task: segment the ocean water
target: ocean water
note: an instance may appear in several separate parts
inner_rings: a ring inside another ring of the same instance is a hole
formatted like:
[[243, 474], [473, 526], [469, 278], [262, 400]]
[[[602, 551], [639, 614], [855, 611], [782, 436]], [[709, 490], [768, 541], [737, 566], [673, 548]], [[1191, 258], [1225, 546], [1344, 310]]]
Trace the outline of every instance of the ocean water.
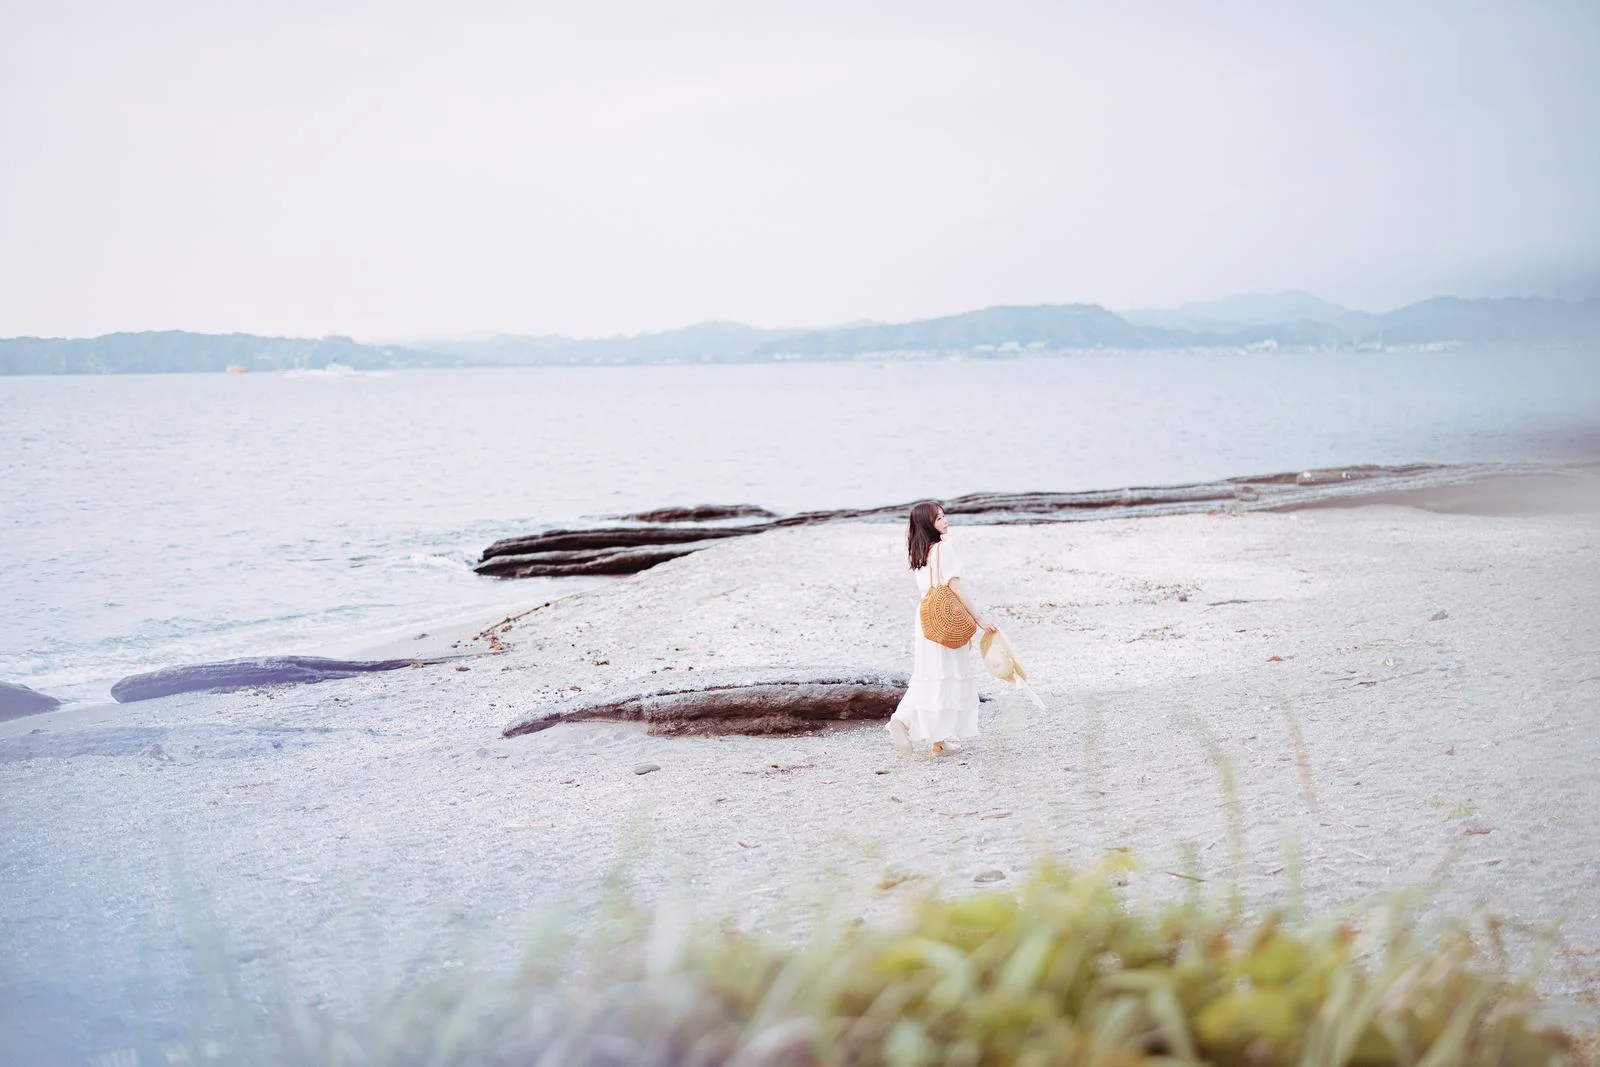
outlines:
[[985, 490], [1069, 490], [1164, 484], [1354, 463], [1581, 460], [1600, 420], [1600, 350], [1503, 350], [1420, 353], [1118, 353], [1037, 359], [706, 366], [513, 368], [342, 375], [195, 375], [0, 378], [0, 677], [71, 699], [102, 699], [114, 679], [141, 669], [241, 655], [358, 649], [454, 619], [488, 620], [571, 584], [497, 581], [470, 573], [480, 549], [498, 537], [669, 503], [755, 503], [780, 511], [872, 505]]

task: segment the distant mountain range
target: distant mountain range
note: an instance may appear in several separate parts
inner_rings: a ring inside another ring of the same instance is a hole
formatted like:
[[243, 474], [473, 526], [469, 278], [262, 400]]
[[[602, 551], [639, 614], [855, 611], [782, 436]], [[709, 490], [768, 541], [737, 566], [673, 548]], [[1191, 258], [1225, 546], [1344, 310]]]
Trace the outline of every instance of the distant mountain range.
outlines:
[[505, 335], [488, 338], [418, 341], [413, 347], [450, 354], [472, 363], [518, 364], [539, 363], [726, 362], [845, 358], [878, 354], [1003, 353], [1018, 351], [1216, 347], [1259, 345], [1337, 347], [1372, 345], [1586, 342], [1600, 341], [1600, 299], [1574, 303], [1536, 298], [1473, 300], [1439, 297], [1381, 315], [1349, 309], [1300, 291], [1241, 297], [1174, 310], [1113, 312], [1097, 305], [1083, 304], [993, 308], [908, 323], [868, 323], [821, 329], [763, 330], [736, 323], [713, 322], [660, 333], [592, 340]]
[[1139, 310], [1123, 312], [1122, 317], [1134, 325], [1240, 338], [1275, 339], [1284, 344], [1317, 343], [1292, 340], [1296, 336], [1326, 338], [1320, 343], [1410, 345], [1449, 342], [1472, 343], [1592, 341], [1600, 337], [1600, 300], [1570, 302], [1537, 298], [1467, 299], [1436, 297], [1383, 314], [1352, 310], [1298, 290], [1269, 295], [1252, 294], [1170, 310]]
[[1468, 300], [1441, 296], [1382, 314], [1357, 311], [1296, 291], [1270, 295], [1250, 295], [1170, 310], [1134, 310], [1118, 314], [1092, 304], [993, 308], [907, 323], [864, 323], [821, 329], [762, 329], [732, 322], [711, 322], [658, 333], [600, 339], [510, 335], [417, 341], [405, 346], [363, 344], [342, 336], [315, 340], [170, 332], [113, 334], [91, 339], [0, 339], [0, 374], [144, 373], [319, 368], [338, 363], [358, 369], [475, 365], [611, 364], [851, 359], [867, 356], [916, 356], [964, 353], [980, 356], [1101, 349], [1154, 349], [1257, 346], [1342, 348], [1399, 345], [1600, 342], [1600, 299], [1572, 302], [1534, 298]]
[[1337, 326], [1350, 334], [1359, 334], [1375, 324], [1379, 316], [1343, 307], [1302, 291], [1293, 290], [1275, 294], [1247, 294], [1213, 302], [1190, 304], [1178, 309], [1164, 310], [1132, 310], [1119, 312], [1124, 319], [1138, 326], [1188, 330], [1206, 333], [1234, 333], [1254, 327], [1266, 327], [1295, 323], [1319, 323]]

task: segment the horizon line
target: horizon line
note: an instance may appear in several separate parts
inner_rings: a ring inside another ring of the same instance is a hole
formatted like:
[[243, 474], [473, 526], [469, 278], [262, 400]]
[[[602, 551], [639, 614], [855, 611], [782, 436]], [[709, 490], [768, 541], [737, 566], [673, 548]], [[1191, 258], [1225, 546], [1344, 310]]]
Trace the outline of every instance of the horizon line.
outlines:
[[[820, 326], [761, 326], [731, 318], [708, 318], [665, 328], [628, 333], [573, 335], [551, 332], [521, 332], [474, 330], [420, 334], [401, 339], [341, 333], [308, 334], [267, 333], [244, 329], [220, 330], [198, 330], [181, 327], [113, 330], [98, 334], [73, 336], [24, 334], [0, 337], [0, 341], [91, 341], [109, 337], [175, 333], [214, 337], [243, 336], [277, 340], [345, 340], [371, 347], [408, 347], [425, 342], [491, 341], [500, 339], [582, 341], [625, 341], [717, 325], [736, 326], [764, 332], [804, 333], [919, 324], [991, 311], [1072, 308], [1098, 309], [1121, 318], [1128, 314], [1180, 313], [1213, 305], [1253, 298], [1269, 299], [1303, 295], [1348, 313], [1381, 316], [1438, 300], [1485, 303], [1506, 301], [1539, 302], [1570, 305], [1600, 301], [1600, 295], [1571, 299], [1533, 294], [1512, 296], [1462, 297], [1441, 293], [1382, 311], [1372, 311], [1339, 304], [1302, 289], [1287, 289], [1274, 292], [1248, 292], [1209, 301], [1198, 301], [1172, 308], [1152, 307], [1114, 309], [1099, 303], [1078, 301], [1019, 304], [1001, 303], [929, 316], [897, 320], [860, 319]], [[1230, 325], [1227, 320], [1218, 319], [1217, 325]], [[1282, 325], [1304, 320], [1283, 320]]]

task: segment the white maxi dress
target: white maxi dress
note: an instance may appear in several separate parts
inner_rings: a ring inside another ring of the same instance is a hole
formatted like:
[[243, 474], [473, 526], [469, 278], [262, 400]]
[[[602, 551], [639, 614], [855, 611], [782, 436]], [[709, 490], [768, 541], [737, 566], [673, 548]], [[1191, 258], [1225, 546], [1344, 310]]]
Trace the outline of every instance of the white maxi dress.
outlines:
[[918, 591], [918, 607], [913, 610], [913, 667], [908, 689], [890, 720], [904, 723], [914, 743], [924, 744], [977, 737], [978, 689], [971, 643], [954, 650], [929, 640], [923, 635], [920, 619], [920, 600], [930, 590], [935, 569], [943, 582], [960, 576], [959, 562], [946, 540], [933, 545], [927, 565], [912, 572]]

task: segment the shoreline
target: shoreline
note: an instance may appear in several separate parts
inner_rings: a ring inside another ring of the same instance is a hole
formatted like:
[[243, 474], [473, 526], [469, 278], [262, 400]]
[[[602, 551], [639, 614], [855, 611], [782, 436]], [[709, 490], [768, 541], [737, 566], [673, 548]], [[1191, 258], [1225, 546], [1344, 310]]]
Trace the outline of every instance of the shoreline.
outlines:
[[[1600, 514], [1600, 463], [1457, 464], [1364, 465], [1269, 475], [1246, 475], [1218, 481], [1068, 492], [970, 493], [946, 503], [955, 525], [1101, 521], [1223, 511], [1236, 514], [1251, 511], [1282, 512], [1389, 505], [1460, 514], [1539, 515], [1573, 510]], [[458, 653], [493, 622], [478, 612], [457, 612], [404, 624], [386, 624], [380, 634], [354, 632], [237, 658], [294, 654], [344, 659], [437, 658]], [[638, 528], [725, 529], [750, 526], [752, 536], [769, 531], [832, 522], [889, 521], [903, 514], [903, 505], [802, 514], [765, 519], [695, 521], [643, 524]], [[107, 689], [125, 675], [92, 678], [53, 693], [63, 704], [45, 716], [110, 702], [109, 692], [76, 698], [70, 693], [91, 686]], [[584, 585], [544, 598], [536, 607], [587, 592], [626, 575], [590, 576], [575, 574], [561, 580]], [[528, 603], [508, 594], [508, 616]], [[695, 542], [695, 552], [715, 542]], [[0, 736], [7, 736], [6, 723], [0, 723]]]
[[[1543, 482], [1559, 494], [1557, 483], [1567, 482], [1592, 498], [1600, 464], [1594, 463], [1423, 463], [1332, 467], [1232, 477], [1219, 480], [1077, 491], [975, 492], [943, 499], [946, 513], [960, 523], [1003, 525], [1139, 518], [1214, 512], [1286, 511], [1380, 498], [1427, 508], [1443, 492], [1472, 501], [1487, 487], [1506, 483]], [[627, 576], [696, 552], [733, 537], [754, 536], [774, 530], [833, 523], [900, 521], [912, 505], [910, 501], [890, 505], [777, 514], [757, 505], [707, 505], [601, 517], [589, 525], [545, 526], [533, 533], [502, 538], [485, 547], [474, 570], [477, 574], [505, 579], [590, 575]]]
[[[160, 371], [109, 369], [40, 370], [0, 370], [0, 379], [183, 377], [264, 379], [481, 372], [605, 371], [682, 368], [691, 370], [812, 366], [838, 363], [884, 367], [940, 362], [986, 363], [1164, 356], [1343, 356], [1378, 353], [1403, 357], [1446, 357], [1459, 353], [1504, 353], [1585, 351], [1595, 347], [1597, 338], [1577, 336], [1515, 340], [1479, 338], [1464, 341], [1450, 336], [1388, 343], [1370, 339], [1310, 340], [1210, 337], [1197, 336], [1191, 344], [1104, 345], [1003, 348], [1004, 343], [950, 347], [894, 347], [845, 352], [774, 352], [706, 362], [699, 352], [664, 358], [597, 358], [592, 355], [520, 362], [481, 361], [433, 350], [416, 351], [439, 361], [375, 363], [361, 357], [347, 363], [336, 357], [319, 367], [285, 366], [248, 370], [241, 364], [224, 364]], [[116, 333], [90, 338], [0, 337], [0, 347], [11, 341], [71, 346], [120, 336]], [[226, 339], [230, 336], [180, 330], [164, 332], [206, 340]], [[615, 338], [563, 338], [568, 344], [610, 344]], [[356, 346], [377, 349], [400, 347], [376, 341], [355, 341]], [[282, 338], [256, 338], [267, 343], [287, 340]], [[307, 343], [319, 343], [308, 339], [287, 339]], [[348, 367], [330, 372], [329, 366]]]
[[[375, 632], [347, 629], [332, 637], [290, 642], [269, 651], [247, 653], [228, 658], [242, 659], [272, 656], [310, 656], [342, 659], [440, 658], [461, 652], [457, 644], [466, 644], [492, 622], [482, 610], [458, 610], [445, 614], [430, 614], [412, 623], [386, 623]], [[62, 700], [60, 708], [40, 715], [54, 715], [73, 709], [115, 704], [110, 695], [111, 686], [130, 675], [170, 667], [190, 666], [222, 660], [161, 663], [138, 671], [89, 677], [54, 690], [36, 687], [26, 679], [4, 678], [0, 681], [19, 681]], [[602, 583], [584, 579], [564, 579], [535, 606], [540, 606], [583, 593]], [[501, 604], [502, 616], [527, 609], [530, 599], [514, 596], [509, 589]], [[41, 717], [34, 715], [12, 720], [0, 720], [0, 736], [4, 736], [8, 725]], [[96, 690], [89, 696], [76, 695], [87, 689]]]

